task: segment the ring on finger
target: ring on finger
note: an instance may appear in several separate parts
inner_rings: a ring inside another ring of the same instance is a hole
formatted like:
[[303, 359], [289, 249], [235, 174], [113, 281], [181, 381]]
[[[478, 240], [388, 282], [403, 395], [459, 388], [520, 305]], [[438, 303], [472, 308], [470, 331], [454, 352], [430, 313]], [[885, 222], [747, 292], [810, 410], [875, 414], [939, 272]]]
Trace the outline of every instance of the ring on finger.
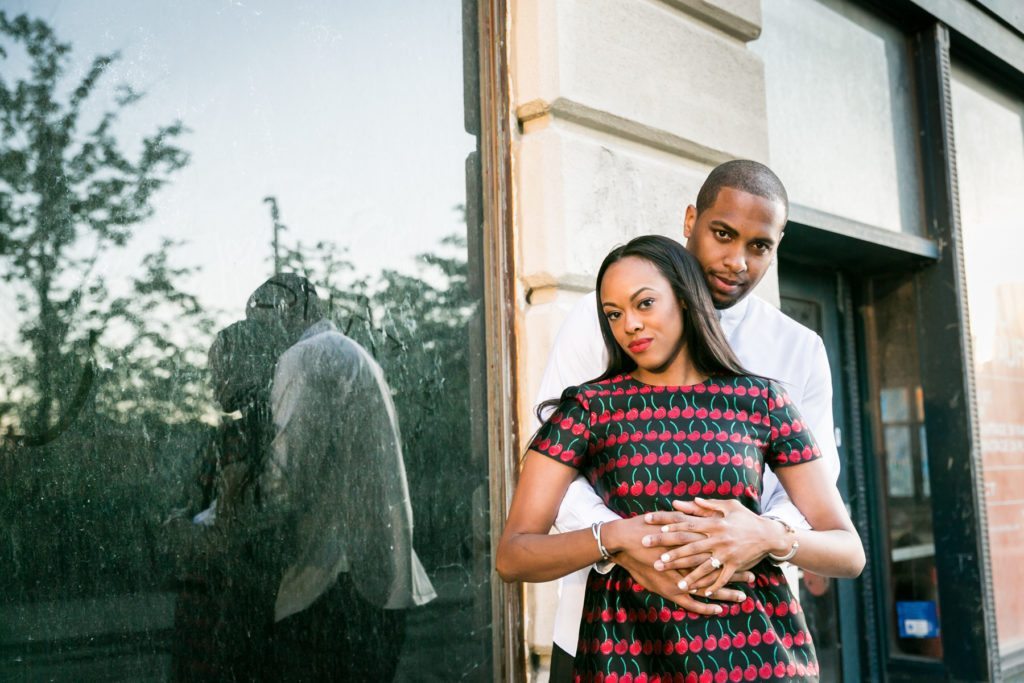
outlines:
[[711, 565], [713, 569], [717, 570], [722, 567], [722, 562], [717, 558], [711, 555], [710, 560]]

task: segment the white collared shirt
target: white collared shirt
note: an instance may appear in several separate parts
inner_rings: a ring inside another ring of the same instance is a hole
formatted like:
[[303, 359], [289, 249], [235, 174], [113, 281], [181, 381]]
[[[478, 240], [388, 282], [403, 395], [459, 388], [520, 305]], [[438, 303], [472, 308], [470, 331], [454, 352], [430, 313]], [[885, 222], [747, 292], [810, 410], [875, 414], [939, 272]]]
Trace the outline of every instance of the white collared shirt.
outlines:
[[[831, 374], [824, 346], [819, 336], [756, 296], [747, 296], [730, 308], [721, 311], [720, 322], [726, 336], [742, 365], [752, 373], [768, 377], [781, 383], [801, 412], [817, 441], [824, 460], [837, 479], [840, 466], [833, 428]], [[601, 334], [595, 295], [591, 292], [578, 300], [559, 329], [542, 380], [537, 402], [560, 396], [563, 390], [599, 376], [606, 368], [608, 358]], [[586, 528], [595, 521], [614, 521], [620, 517], [607, 508], [586, 479], [580, 475], [568, 488], [554, 525], [561, 533]], [[571, 655], [575, 655], [588, 567], [561, 579], [559, 605], [555, 620], [554, 643]], [[764, 513], [781, 518], [795, 528], [808, 529], [809, 525], [790, 500], [774, 474], [766, 466], [761, 499]]]

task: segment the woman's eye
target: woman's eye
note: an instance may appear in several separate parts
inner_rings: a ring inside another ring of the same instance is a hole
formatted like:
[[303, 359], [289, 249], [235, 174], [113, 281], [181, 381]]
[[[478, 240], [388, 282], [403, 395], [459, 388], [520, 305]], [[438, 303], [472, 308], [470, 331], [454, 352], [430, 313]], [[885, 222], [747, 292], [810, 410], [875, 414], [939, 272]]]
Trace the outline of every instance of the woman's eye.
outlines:
[[609, 312], [605, 314], [607, 320], [612, 321], [617, 320], [620, 315], [620, 313], [616, 312]]
[[638, 308], [643, 309], [650, 307], [654, 302], [653, 298], [649, 298], [643, 300], [638, 303]]

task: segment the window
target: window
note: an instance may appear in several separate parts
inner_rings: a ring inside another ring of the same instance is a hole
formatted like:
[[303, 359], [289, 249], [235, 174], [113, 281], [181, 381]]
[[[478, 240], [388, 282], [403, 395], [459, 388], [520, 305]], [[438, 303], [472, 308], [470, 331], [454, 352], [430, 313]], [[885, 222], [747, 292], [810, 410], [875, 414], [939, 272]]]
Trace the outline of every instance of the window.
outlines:
[[1024, 277], [1009, 257], [1011, 246], [1024, 229], [1019, 203], [1024, 180], [1024, 99], [1001, 89], [967, 68], [954, 67], [951, 82], [961, 220], [983, 465], [990, 554], [1000, 648], [1005, 658], [1008, 653], [1024, 656], [1024, 595], [1019, 588], [1024, 579], [1024, 554], [1019, 541], [1024, 524], [1024, 406], [1019, 395], [1024, 385]]
[[852, 3], [835, 0], [775, 0], [763, 3], [763, 29], [761, 38], [749, 45], [765, 62], [771, 165], [787, 185], [793, 203], [831, 215], [888, 230], [919, 235], [923, 234], [920, 173], [912, 66], [907, 38], [897, 29]]
[[[269, 655], [273, 666], [302, 666], [327, 652], [340, 659], [349, 648], [374, 647], [406, 679], [476, 677], [491, 666], [491, 583], [480, 278], [468, 272], [479, 263], [479, 225], [465, 214], [480, 198], [467, 193], [466, 160], [479, 146], [463, 104], [478, 99], [475, 82], [464, 83], [463, 53], [477, 38], [463, 34], [464, 3], [393, 2], [23, 4], [29, 17], [8, 8], [2, 16], [3, 89], [34, 82], [32, 101], [2, 99], [0, 146], [0, 294], [0, 651], [0, 678], [165, 679], [182, 670], [224, 677]], [[333, 608], [362, 603], [363, 638]]]

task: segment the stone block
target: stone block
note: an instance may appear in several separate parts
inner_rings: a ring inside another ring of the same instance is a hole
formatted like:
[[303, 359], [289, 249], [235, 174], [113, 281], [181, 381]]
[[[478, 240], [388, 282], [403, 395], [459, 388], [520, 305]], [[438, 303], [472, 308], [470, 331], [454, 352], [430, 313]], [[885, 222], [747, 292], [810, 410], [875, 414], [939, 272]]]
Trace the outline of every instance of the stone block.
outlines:
[[584, 291], [592, 289], [599, 263], [611, 248], [641, 234], [662, 234], [682, 240], [682, 224], [686, 206], [695, 201], [699, 188], [711, 168], [608, 136], [594, 135], [590, 130], [556, 121], [540, 131], [524, 135], [518, 151], [518, 232], [517, 239], [519, 275], [527, 292], [540, 288], [558, 286]]
[[516, 4], [514, 67], [517, 111], [526, 106], [526, 113], [549, 111], [612, 130], [635, 124], [644, 136], [666, 135], [667, 144], [680, 146], [679, 153], [700, 158], [693, 150], [709, 149], [705, 160], [714, 161], [718, 156], [766, 160], [768, 144], [763, 63], [740, 41], [734, 40], [703, 20], [664, 3], [647, 0], [523, 0]]

